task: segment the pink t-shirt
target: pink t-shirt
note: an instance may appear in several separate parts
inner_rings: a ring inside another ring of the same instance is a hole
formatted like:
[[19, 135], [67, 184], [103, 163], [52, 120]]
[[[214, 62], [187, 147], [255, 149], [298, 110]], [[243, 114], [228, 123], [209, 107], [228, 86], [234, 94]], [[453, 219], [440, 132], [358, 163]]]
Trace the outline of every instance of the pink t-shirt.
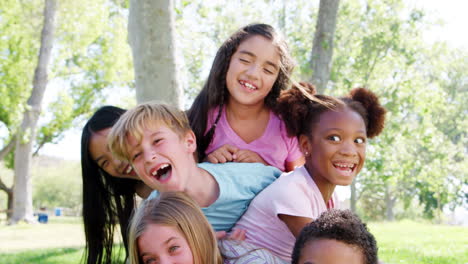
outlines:
[[[285, 162], [292, 162], [303, 156], [299, 148], [297, 137], [289, 137], [287, 133], [285, 125], [283, 121], [270, 110], [270, 118], [266, 128], [262, 136], [255, 140], [247, 144], [242, 138], [241, 139], [231, 127], [226, 118], [225, 109], [223, 109], [221, 116], [216, 128], [213, 138], [205, 153], [208, 154], [222, 146], [228, 144], [235, 146], [240, 149], [247, 149], [258, 154], [270, 165], [284, 171], [285, 171]], [[210, 110], [208, 116], [207, 129], [205, 133], [211, 128], [216, 119], [218, 112], [218, 107]]]
[[246, 241], [259, 247], [268, 249], [281, 258], [290, 262], [292, 252], [296, 239], [287, 226], [278, 216], [280, 214], [316, 219], [325, 211], [332, 208], [336, 208], [337, 198], [335, 191], [327, 205], [324, 201], [323, 197], [315, 183], [303, 165], [288, 173], [284, 173], [274, 182], [254, 198], [247, 211], [236, 224], [234, 229], [238, 228], [245, 229], [247, 233]]

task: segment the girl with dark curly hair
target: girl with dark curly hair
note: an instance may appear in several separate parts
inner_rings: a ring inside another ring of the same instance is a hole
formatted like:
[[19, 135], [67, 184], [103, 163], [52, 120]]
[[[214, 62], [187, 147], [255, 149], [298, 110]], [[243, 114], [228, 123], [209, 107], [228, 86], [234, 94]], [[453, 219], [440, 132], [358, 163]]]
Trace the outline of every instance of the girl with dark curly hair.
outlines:
[[314, 220], [323, 212], [336, 207], [338, 201], [334, 190], [337, 185], [348, 186], [364, 166], [367, 139], [377, 136], [383, 129], [386, 110], [381, 105], [376, 95], [367, 89], [361, 88], [353, 89], [348, 96], [340, 98], [322, 95], [315, 95], [315, 90], [312, 85], [305, 89], [301, 86], [290, 89], [281, 95], [278, 102], [278, 108], [286, 123], [289, 133], [299, 137], [299, 145], [306, 158], [306, 162], [304, 166], [297, 168], [292, 173], [285, 173], [263, 191], [253, 200], [248, 209], [235, 228], [247, 230], [247, 241], [262, 248], [270, 249], [273, 253], [287, 261], [291, 261], [291, 255], [296, 238], [304, 226]]
[[271, 26], [264, 24], [251, 24], [242, 28], [229, 37], [218, 50], [207, 81], [188, 112], [190, 124], [197, 138], [198, 156], [200, 161], [206, 160], [212, 163], [239, 162], [258, 162], [276, 167], [283, 171], [289, 171], [305, 162], [298, 145], [297, 138], [293, 136], [288, 136], [284, 123], [278, 116], [276, 110], [276, 101], [281, 91], [286, 89], [289, 84], [289, 77], [293, 69], [293, 61], [289, 54], [286, 43]]

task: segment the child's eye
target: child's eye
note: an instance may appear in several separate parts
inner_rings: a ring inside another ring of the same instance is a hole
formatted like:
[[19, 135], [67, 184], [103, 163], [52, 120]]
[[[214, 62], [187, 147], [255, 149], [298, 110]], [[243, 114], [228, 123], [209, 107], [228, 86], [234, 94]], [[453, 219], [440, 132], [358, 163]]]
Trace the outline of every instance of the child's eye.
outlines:
[[153, 258], [149, 258], [143, 261], [145, 262], [143, 263], [147, 264], [158, 263], [155, 261], [157, 260]]
[[157, 144], [163, 140], [161, 139], [155, 139], [153, 142], [153, 144]]
[[361, 137], [355, 139], [355, 143], [361, 144], [365, 143], [365, 139]]
[[331, 135], [333, 136], [330, 136], [326, 139], [337, 142], [342, 140], [341, 139], [340, 137], [336, 135]]
[[268, 69], [264, 69], [264, 71], [268, 74], [273, 74], [273, 71], [272, 71]]
[[180, 248], [179, 246], [172, 246], [169, 248], [169, 252], [172, 253], [176, 251], [176, 250]]
[[137, 159], [141, 154], [141, 152], [137, 152], [139, 153], [134, 154], [132, 158], [133, 161]]
[[108, 164], [108, 162], [109, 161], [105, 160], [102, 162], [100, 162], [102, 163], [98, 166], [104, 169]]
[[246, 63], [250, 63], [250, 61], [246, 59], [240, 58], [239, 59], [240, 61]]

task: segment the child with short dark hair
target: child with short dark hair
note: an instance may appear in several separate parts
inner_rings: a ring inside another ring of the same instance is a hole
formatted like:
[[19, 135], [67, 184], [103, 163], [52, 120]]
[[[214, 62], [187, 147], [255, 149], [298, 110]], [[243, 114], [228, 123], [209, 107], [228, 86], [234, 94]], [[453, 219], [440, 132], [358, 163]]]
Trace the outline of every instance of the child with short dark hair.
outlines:
[[320, 263], [324, 264], [341, 263], [372, 264], [378, 264], [378, 250], [376, 241], [374, 237], [367, 228], [366, 224], [361, 221], [360, 218], [349, 210], [334, 210], [326, 211], [304, 228], [297, 239], [294, 247], [291, 264]]

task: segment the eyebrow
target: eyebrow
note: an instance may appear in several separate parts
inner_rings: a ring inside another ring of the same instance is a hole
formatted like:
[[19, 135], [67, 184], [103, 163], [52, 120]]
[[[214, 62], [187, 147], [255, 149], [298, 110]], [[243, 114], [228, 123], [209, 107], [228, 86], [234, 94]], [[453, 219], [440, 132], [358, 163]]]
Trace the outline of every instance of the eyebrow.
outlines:
[[[245, 50], [241, 50], [240, 52], [239, 50], [239, 53], [247, 55], [253, 57], [258, 57], [253, 53]], [[267, 60], [266, 63], [267, 64], [275, 68], [275, 70], [278, 70], [278, 68], [277, 64], [276, 64], [272, 62]]]
[[[170, 241], [175, 240], [178, 238], [176, 237], [171, 237], [164, 242], [162, 243], [166, 245], [170, 242]], [[142, 252], [140, 255], [140, 257], [142, 257], [146, 255], [150, 255], [151, 253], [146, 252]]]
[[[323, 131], [328, 132], [333, 130], [344, 131], [343, 129], [339, 128], [328, 128], [330, 129], [326, 129]], [[359, 130], [355, 131], [361, 133], [366, 134], [366, 131], [364, 130]]]

